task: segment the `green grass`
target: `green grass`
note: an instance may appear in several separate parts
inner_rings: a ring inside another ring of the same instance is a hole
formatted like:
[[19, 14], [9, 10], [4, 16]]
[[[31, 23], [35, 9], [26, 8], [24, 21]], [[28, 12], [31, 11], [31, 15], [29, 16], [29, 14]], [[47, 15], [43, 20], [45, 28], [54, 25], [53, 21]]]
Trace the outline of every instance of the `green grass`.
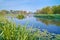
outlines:
[[55, 38], [53, 38], [52, 33], [49, 33], [46, 31], [41, 32], [39, 29], [34, 28], [30, 27], [32, 28], [28, 28], [25, 26], [18, 25], [18, 26], [14, 23], [10, 22], [4, 17], [0, 17], [0, 40], [60, 40], [60, 34], [55, 35]]
[[33, 16], [42, 18], [53, 19], [60, 19], [60, 14], [36, 14]]
[[34, 14], [37, 16], [60, 16], [60, 14]]

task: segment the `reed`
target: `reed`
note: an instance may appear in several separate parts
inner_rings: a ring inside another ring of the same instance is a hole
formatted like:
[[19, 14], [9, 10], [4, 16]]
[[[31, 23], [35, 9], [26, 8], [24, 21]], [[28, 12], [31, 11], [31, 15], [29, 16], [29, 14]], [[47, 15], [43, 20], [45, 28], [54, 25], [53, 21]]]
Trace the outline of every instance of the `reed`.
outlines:
[[[48, 31], [43, 31], [43, 32], [38, 29], [34, 28], [27, 28], [26, 26], [22, 26], [20, 25], [16, 26], [16, 24], [8, 21], [5, 17], [0, 17], [0, 40], [53, 40], [51, 39], [56, 40], [60, 40], [60, 36], [58, 35], [52, 36], [52, 34], [47, 32]], [[53, 37], [54, 37], [54, 38], [53, 39]]]

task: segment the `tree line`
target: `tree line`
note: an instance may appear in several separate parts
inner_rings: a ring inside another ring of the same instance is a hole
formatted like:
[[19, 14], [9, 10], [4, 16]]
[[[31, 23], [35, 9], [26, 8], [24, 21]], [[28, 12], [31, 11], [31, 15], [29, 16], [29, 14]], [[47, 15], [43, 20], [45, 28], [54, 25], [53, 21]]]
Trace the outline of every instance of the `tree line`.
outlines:
[[34, 13], [41, 14], [60, 14], [60, 5], [56, 6], [51, 6], [53, 7], [48, 6], [41, 9], [42, 10], [38, 10]]
[[[60, 14], [60, 5], [56, 5], [58, 6], [51, 6], [53, 7], [48, 6], [38, 10], [35, 10], [37, 11], [33, 13], [40, 14]], [[0, 10], [0, 14], [5, 14], [3, 15], [8, 14], [26, 14], [31, 13], [33, 12], [29, 12], [20, 10], [14, 10], [16, 11], [12, 10]]]

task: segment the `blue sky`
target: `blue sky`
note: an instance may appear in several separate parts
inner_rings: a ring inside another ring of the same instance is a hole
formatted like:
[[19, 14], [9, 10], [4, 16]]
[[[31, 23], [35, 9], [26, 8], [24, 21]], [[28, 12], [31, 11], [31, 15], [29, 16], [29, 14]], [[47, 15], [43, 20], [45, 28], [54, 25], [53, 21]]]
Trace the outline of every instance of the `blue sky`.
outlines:
[[60, 0], [0, 0], [0, 10], [6, 9], [7, 10], [23, 10], [30, 11], [34, 11], [38, 9], [40, 9], [47, 6], [60, 5]]

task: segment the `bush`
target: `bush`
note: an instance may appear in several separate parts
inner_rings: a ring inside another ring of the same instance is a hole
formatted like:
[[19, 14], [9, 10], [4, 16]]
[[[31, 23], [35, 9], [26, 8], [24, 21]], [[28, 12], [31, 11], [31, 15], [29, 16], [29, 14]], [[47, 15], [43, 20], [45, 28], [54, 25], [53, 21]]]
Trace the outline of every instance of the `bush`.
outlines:
[[18, 15], [17, 18], [19, 19], [23, 19], [24, 17], [24, 15]]

